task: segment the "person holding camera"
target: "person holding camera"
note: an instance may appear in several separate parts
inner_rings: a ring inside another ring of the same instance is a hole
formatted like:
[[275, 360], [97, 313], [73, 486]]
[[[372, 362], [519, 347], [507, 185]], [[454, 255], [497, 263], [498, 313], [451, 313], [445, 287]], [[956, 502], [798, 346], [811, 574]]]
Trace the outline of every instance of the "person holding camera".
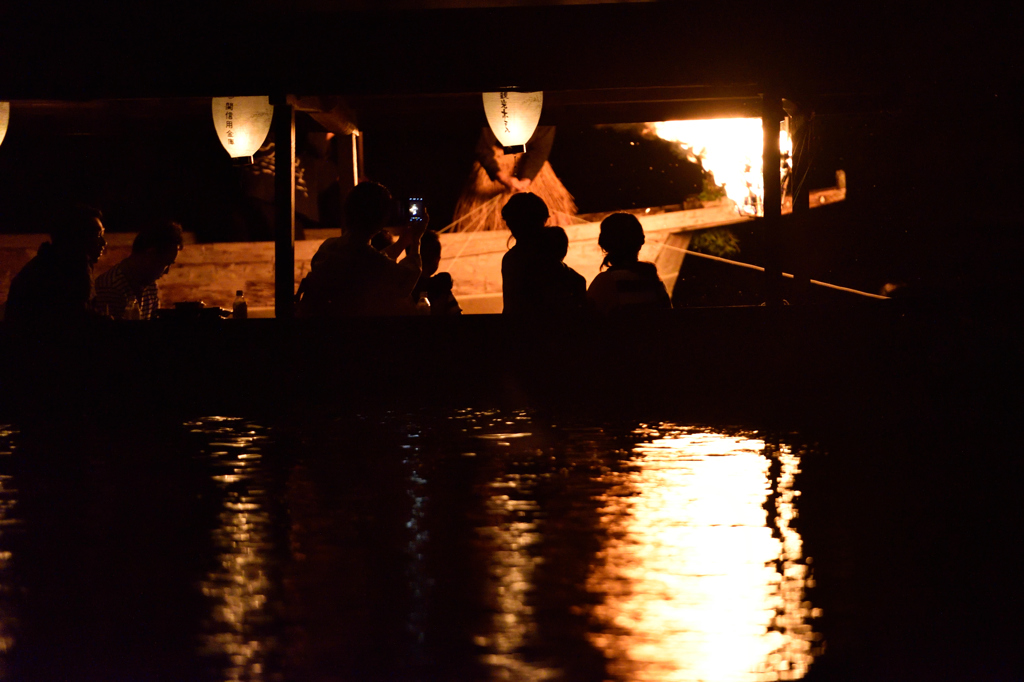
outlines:
[[391, 211], [392, 197], [385, 187], [375, 182], [363, 181], [350, 192], [345, 205], [346, 227], [341, 237], [326, 240], [312, 258], [310, 272], [299, 286], [297, 312], [300, 317], [386, 316], [416, 314], [415, 306], [409, 298], [421, 275], [420, 240], [429, 222], [425, 210], [421, 220], [410, 220], [395, 242], [381, 252], [371, 246], [371, 239], [383, 229]]

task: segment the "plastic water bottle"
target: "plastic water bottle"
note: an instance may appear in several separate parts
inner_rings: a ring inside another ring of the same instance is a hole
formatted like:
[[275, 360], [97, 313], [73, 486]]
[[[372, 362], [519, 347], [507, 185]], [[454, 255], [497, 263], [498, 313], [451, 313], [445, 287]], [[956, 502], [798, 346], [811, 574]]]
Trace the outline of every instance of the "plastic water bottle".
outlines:
[[237, 290], [232, 309], [232, 319], [247, 319], [247, 304], [242, 290]]
[[416, 305], [417, 311], [420, 314], [430, 314], [430, 302], [426, 292], [420, 292], [418, 301]]
[[141, 311], [139, 305], [138, 299], [133, 298], [128, 301], [125, 309], [123, 319], [128, 320], [134, 320], [136, 321], [141, 319]]

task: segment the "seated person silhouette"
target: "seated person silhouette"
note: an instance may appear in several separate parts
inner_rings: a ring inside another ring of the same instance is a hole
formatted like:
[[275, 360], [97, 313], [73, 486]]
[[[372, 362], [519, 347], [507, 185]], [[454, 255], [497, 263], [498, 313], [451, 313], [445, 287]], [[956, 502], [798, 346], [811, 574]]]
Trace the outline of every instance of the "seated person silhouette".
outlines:
[[[300, 317], [328, 317], [381, 316], [415, 314], [416, 310], [410, 298], [421, 274], [420, 240], [430, 217], [406, 225], [397, 240], [381, 252], [371, 246], [371, 239], [383, 229], [391, 211], [392, 198], [390, 192], [378, 183], [363, 181], [350, 192], [345, 205], [346, 224], [342, 237], [327, 239], [312, 258], [310, 271], [299, 287], [297, 313]], [[395, 262], [402, 251], [406, 255], [401, 261]]]
[[118, 320], [127, 319], [149, 320], [154, 318], [159, 305], [156, 281], [165, 274], [174, 263], [183, 243], [181, 225], [171, 221], [157, 221], [143, 228], [133, 242], [130, 255], [96, 278], [95, 288], [96, 293], [91, 306], [95, 311]]
[[624, 213], [616, 213], [605, 218], [600, 225], [599, 244], [606, 254], [602, 265], [605, 269], [595, 277], [587, 291], [588, 303], [593, 310], [606, 314], [646, 311], [671, 308], [670, 299], [653, 263], [639, 261], [638, 256], [645, 239], [643, 228], [636, 216]]
[[516, 242], [504, 255], [502, 261], [503, 315], [532, 315], [553, 316], [561, 310], [558, 283], [563, 271], [562, 264], [553, 254], [544, 236], [545, 224], [549, 216], [547, 206], [537, 195], [527, 192], [522, 192], [513, 195], [502, 209], [502, 216]]
[[460, 315], [462, 310], [452, 292], [453, 282], [450, 272], [436, 273], [439, 266], [441, 257], [441, 242], [437, 233], [429, 230], [422, 235], [420, 248], [422, 263], [422, 273], [416, 286], [413, 291], [411, 299], [414, 304], [418, 302], [421, 294], [425, 293], [429, 302], [431, 315]]
[[554, 278], [552, 296], [552, 304], [565, 313], [580, 312], [586, 308], [586, 281], [584, 277], [563, 262], [568, 252], [569, 241], [565, 229], [559, 226], [544, 227], [542, 236], [544, 252], [556, 261], [559, 265]]
[[89, 307], [93, 292], [92, 269], [106, 247], [101, 211], [88, 206], [77, 204], [64, 210], [55, 222], [50, 233], [51, 241], [42, 243], [37, 253], [12, 280], [6, 306], [5, 319], [13, 322], [64, 321], [82, 320], [94, 315]]

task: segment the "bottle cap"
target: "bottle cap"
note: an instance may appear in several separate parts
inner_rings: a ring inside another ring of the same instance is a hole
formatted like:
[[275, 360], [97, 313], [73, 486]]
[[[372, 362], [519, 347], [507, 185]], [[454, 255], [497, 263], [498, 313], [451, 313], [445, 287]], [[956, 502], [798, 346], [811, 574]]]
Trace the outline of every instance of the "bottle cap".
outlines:
[[236, 292], [236, 296], [241, 296], [243, 295], [243, 291], [241, 290], [237, 290]]

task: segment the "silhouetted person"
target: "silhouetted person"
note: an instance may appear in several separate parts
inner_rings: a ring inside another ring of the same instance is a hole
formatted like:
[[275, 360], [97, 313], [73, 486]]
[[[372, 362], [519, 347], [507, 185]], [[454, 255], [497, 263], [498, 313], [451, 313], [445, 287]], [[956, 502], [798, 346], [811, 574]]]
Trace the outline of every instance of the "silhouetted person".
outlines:
[[563, 262], [568, 252], [569, 239], [563, 227], [557, 226], [544, 227], [542, 235], [542, 247], [545, 253], [555, 260], [560, 267], [556, 269], [552, 292], [552, 305], [565, 313], [581, 312], [586, 306], [586, 279], [572, 268]]
[[389, 247], [394, 243], [395, 239], [386, 231], [381, 230], [371, 238], [370, 245], [375, 249], [382, 252], [386, 252]]
[[587, 291], [587, 298], [591, 308], [601, 313], [636, 312], [671, 308], [670, 299], [653, 263], [639, 261], [638, 256], [645, 239], [643, 228], [636, 216], [624, 213], [615, 213], [602, 220], [600, 228], [599, 244], [606, 254], [602, 266], [605, 270], [597, 275]]
[[[325, 240], [311, 261], [311, 270], [300, 286], [297, 313], [304, 317], [329, 317], [415, 314], [415, 307], [409, 298], [421, 274], [420, 240], [430, 218], [408, 224], [397, 240], [382, 252], [371, 247], [371, 239], [383, 229], [391, 208], [391, 194], [384, 186], [371, 182], [362, 182], [349, 193], [345, 206], [346, 226], [343, 236]], [[404, 250], [405, 258], [397, 263], [397, 258]]]
[[550, 126], [538, 126], [526, 145], [526, 152], [522, 154], [504, 154], [501, 145], [489, 127], [482, 128], [475, 150], [476, 162], [454, 210], [455, 231], [503, 230], [502, 218], [498, 211], [514, 193], [530, 191], [542, 199], [559, 222], [567, 223], [576, 215], [577, 209], [572, 196], [555, 174], [548, 160], [555, 135], [555, 128]]
[[183, 244], [181, 225], [171, 221], [160, 221], [145, 227], [135, 238], [130, 255], [96, 278], [93, 309], [114, 319], [153, 319], [159, 306], [158, 292], [156, 281], [165, 274], [174, 263]]
[[513, 315], [536, 313], [544, 308], [543, 302], [546, 286], [551, 280], [554, 272], [553, 258], [545, 254], [543, 235], [544, 226], [549, 214], [546, 204], [537, 196], [527, 191], [512, 196], [502, 209], [501, 215], [516, 242], [502, 258], [503, 313]]
[[49, 320], [76, 320], [91, 316], [90, 303], [93, 293], [92, 268], [104, 251], [106, 244], [100, 210], [84, 205], [75, 205], [62, 212], [50, 233], [51, 241], [42, 243], [37, 253], [12, 280], [6, 307], [5, 319], [17, 322]]
[[547, 205], [533, 193], [524, 192], [513, 195], [502, 209], [502, 216], [516, 241], [502, 259], [503, 313], [511, 315], [525, 315], [555, 317], [573, 309], [571, 290], [567, 285], [567, 268], [561, 261], [567, 248], [563, 249], [553, 232], [549, 237], [545, 225], [548, 215]]
[[413, 303], [417, 302], [421, 293], [426, 293], [432, 315], [460, 315], [462, 311], [452, 292], [453, 286], [453, 281], [449, 272], [437, 273], [441, 257], [441, 242], [437, 233], [429, 230], [422, 235], [420, 248], [422, 263], [422, 272], [419, 281], [413, 291], [411, 299]]

